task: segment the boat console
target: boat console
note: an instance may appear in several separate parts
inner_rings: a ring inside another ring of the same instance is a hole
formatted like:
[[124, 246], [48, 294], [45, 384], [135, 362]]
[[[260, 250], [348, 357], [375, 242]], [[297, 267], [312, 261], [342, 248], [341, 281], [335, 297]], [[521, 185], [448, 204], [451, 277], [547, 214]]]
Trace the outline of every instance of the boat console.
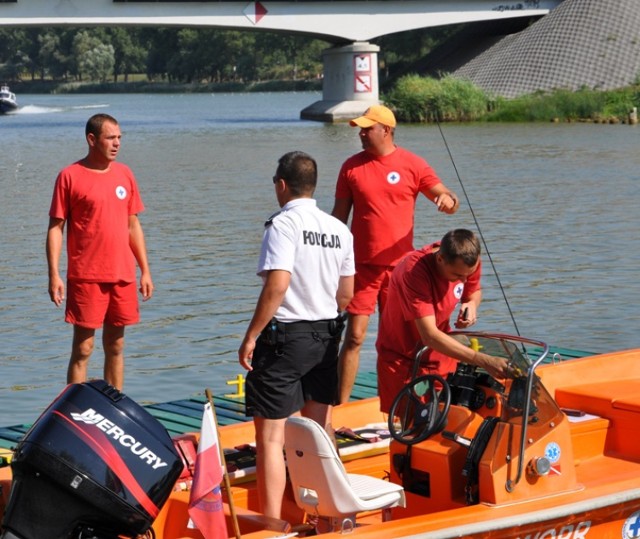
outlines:
[[456, 371], [445, 379], [436, 375], [427, 375], [415, 379], [398, 394], [390, 411], [389, 428], [393, 438], [390, 447], [391, 480], [404, 486], [408, 498], [407, 509], [396, 509], [404, 516], [448, 509], [479, 503], [490, 504], [511, 503], [559, 492], [577, 489], [569, 425], [565, 415], [546, 389], [535, 370], [548, 357], [548, 346], [542, 342], [506, 335], [463, 332], [455, 332], [451, 335], [470, 347], [488, 354], [506, 358], [515, 377], [507, 380], [495, 380], [480, 368], [460, 362]]

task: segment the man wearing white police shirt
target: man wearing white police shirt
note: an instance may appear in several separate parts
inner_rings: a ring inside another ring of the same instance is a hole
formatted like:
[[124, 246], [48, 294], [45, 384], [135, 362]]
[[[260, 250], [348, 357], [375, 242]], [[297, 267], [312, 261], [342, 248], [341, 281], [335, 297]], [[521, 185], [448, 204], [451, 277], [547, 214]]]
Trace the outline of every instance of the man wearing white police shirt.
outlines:
[[344, 223], [317, 208], [316, 201], [312, 198], [317, 182], [317, 166], [315, 160], [306, 153], [295, 151], [281, 156], [273, 181], [277, 199], [282, 210], [266, 221], [258, 269], [264, 283], [255, 311], [238, 352], [240, 364], [249, 371], [246, 383], [246, 414], [253, 417], [256, 431], [257, 481], [261, 510], [266, 516], [280, 518], [282, 502], [286, 481], [286, 473], [283, 455], [285, 421], [288, 416], [298, 413], [315, 420], [332, 435], [331, 414], [337, 391], [337, 359], [342, 323], [338, 315], [347, 305], [352, 297], [355, 272], [352, 235]]

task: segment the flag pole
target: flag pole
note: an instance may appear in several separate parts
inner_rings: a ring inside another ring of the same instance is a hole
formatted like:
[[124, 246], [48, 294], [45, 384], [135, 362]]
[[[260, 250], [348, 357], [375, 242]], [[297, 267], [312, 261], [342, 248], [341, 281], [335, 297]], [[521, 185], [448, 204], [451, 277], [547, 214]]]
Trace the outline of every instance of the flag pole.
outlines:
[[213, 401], [213, 397], [209, 387], [205, 391], [206, 397], [210, 405], [214, 420], [214, 424], [216, 429], [217, 437], [219, 441], [218, 445], [221, 463], [222, 463], [225, 488], [228, 495], [228, 502], [233, 523], [235, 535], [236, 539], [241, 539], [241, 535], [238, 520], [232, 495], [230, 481], [227, 469], [224, 451], [218, 429], [217, 418]]

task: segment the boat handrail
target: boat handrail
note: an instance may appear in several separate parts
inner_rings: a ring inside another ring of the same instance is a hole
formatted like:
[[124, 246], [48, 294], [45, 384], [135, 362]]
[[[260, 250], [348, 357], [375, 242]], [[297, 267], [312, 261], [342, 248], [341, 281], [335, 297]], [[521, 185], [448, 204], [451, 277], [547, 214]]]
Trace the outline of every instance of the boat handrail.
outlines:
[[549, 349], [548, 345], [544, 344], [543, 351], [537, 360], [531, 365], [527, 374], [527, 385], [525, 395], [525, 400], [522, 418], [522, 423], [520, 443], [517, 472], [515, 480], [507, 479], [505, 486], [506, 491], [511, 493], [521, 479], [524, 467], [524, 458], [527, 435], [528, 420], [530, 411], [534, 377], [536, 368], [542, 363], [549, 353]]

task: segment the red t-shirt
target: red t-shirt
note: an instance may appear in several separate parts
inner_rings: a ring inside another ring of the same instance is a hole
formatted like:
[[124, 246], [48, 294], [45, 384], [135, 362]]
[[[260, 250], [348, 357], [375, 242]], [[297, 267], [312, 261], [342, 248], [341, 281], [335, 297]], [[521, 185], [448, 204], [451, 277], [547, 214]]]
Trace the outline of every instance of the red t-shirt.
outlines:
[[[381, 314], [377, 340], [379, 392], [381, 401], [381, 409], [387, 411], [398, 392], [409, 382], [416, 353], [423, 346], [414, 320], [428, 316], [435, 316], [437, 328], [444, 332], [451, 331], [450, 318], [458, 303], [467, 301], [474, 292], [480, 289], [481, 263], [464, 284], [460, 281], [451, 282], [441, 277], [437, 270], [434, 249], [441, 244], [437, 242], [410, 253], [403, 259], [393, 271], [390, 281], [386, 306]], [[427, 372], [439, 374], [444, 377], [455, 370], [458, 361], [435, 351], [430, 351], [422, 359], [423, 367], [419, 372], [418, 376]]]
[[50, 217], [67, 220], [67, 252], [68, 256], [67, 279], [91, 282], [134, 282], [136, 278], [136, 261], [129, 244], [129, 216], [142, 212], [144, 208], [133, 173], [126, 165], [113, 161], [107, 171], [98, 171], [86, 168], [79, 161], [62, 170], [57, 177], [49, 213]]
[[336, 198], [350, 198], [353, 203], [353, 215], [351, 227], [354, 238], [355, 260], [357, 264], [367, 264], [392, 266], [403, 256], [413, 249], [413, 234], [415, 202], [419, 192], [426, 193], [441, 181], [434, 171], [424, 159], [398, 146], [395, 151], [387, 156], [377, 157], [363, 151], [346, 160], [340, 171], [336, 187]]

